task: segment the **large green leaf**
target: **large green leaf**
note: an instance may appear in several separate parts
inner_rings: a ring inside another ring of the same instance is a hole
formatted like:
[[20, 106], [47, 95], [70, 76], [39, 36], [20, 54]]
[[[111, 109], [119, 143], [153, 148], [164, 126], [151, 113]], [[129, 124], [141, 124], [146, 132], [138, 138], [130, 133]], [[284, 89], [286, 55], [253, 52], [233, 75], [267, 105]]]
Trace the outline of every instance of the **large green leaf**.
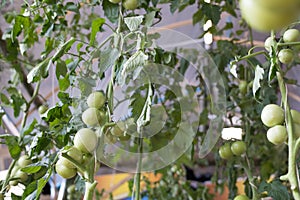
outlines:
[[93, 20], [91, 29], [90, 40], [90, 45], [93, 45], [95, 41], [97, 32], [100, 31], [101, 28], [104, 23], [105, 23], [105, 19], [103, 18], [98, 18], [94, 20]]
[[130, 31], [134, 31], [137, 30], [143, 21], [144, 16], [136, 16], [132, 17], [126, 17], [124, 20], [125, 24], [126, 24]]

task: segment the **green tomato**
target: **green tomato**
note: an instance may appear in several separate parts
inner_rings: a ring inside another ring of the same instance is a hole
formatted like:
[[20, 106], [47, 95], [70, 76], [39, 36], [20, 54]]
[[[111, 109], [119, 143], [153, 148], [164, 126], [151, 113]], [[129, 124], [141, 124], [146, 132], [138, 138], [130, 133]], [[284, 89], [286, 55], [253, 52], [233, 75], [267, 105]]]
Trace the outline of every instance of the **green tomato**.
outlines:
[[43, 105], [39, 106], [38, 111], [40, 115], [41, 113], [41, 115], [45, 113], [48, 109], [48, 106], [46, 105]]
[[265, 41], [264, 46], [267, 51], [271, 51], [272, 45], [273, 47], [276, 42], [275, 38], [274, 40], [273, 37], [268, 37]]
[[138, 0], [125, 0], [123, 3], [123, 7], [128, 10], [135, 10], [138, 6]]
[[241, 94], [245, 95], [247, 92], [247, 88], [248, 84], [245, 80], [241, 80], [239, 83], [239, 89], [241, 93]]
[[294, 54], [292, 50], [290, 49], [282, 49], [278, 54], [278, 58], [281, 63], [286, 64], [287, 64], [291, 63], [294, 59]]
[[92, 153], [96, 148], [98, 143], [98, 139], [96, 133], [93, 131], [87, 128], [82, 128], [84, 129], [79, 130], [76, 134], [74, 138], [74, 146], [82, 152], [85, 153]]
[[296, 110], [293, 110], [292, 108], [291, 112], [292, 118], [294, 123], [300, 124], [300, 112]]
[[66, 179], [68, 179], [74, 177], [76, 175], [77, 171], [75, 168], [69, 168], [66, 166], [62, 164], [60, 160], [58, 160], [55, 166], [56, 172], [62, 177]]
[[28, 176], [27, 173], [24, 172], [20, 170], [18, 170], [15, 175], [14, 177], [16, 178], [20, 178], [18, 179], [23, 183], [27, 181], [28, 180]]
[[224, 145], [220, 147], [219, 152], [219, 154], [222, 159], [226, 159], [226, 160], [231, 158], [233, 157], [233, 153], [232, 153], [230, 144], [228, 143], [224, 144]]
[[87, 103], [90, 108], [97, 108], [97, 109], [101, 108], [104, 104], [106, 100], [105, 95], [104, 96], [103, 92], [97, 92], [99, 91], [95, 92], [94, 92], [89, 95], [87, 99]]
[[69, 194], [74, 193], [76, 191], [76, 187], [75, 184], [71, 184], [73, 185], [68, 186], [67, 191]]
[[[78, 163], [82, 163], [83, 157], [82, 152], [75, 147], [70, 148], [67, 152], [67, 156], [68, 155], [78, 162]], [[72, 162], [71, 162], [66, 158], [62, 156], [60, 156], [61, 163], [62, 163], [66, 166], [70, 168], [76, 168], [76, 166], [74, 166]]]
[[17, 165], [21, 167], [21, 168], [25, 167], [33, 162], [31, 160], [27, 155], [24, 155], [20, 157], [17, 162]]
[[231, 144], [231, 150], [233, 154], [239, 156], [245, 153], [247, 149], [246, 143], [243, 141], [235, 141], [235, 142]]
[[300, 39], [300, 31], [296, 29], [288, 29], [288, 30], [284, 32], [283, 37], [283, 41], [286, 42], [298, 42]]
[[89, 108], [83, 112], [82, 115], [82, 120], [86, 125], [90, 126], [94, 126], [103, 124], [104, 120], [104, 113], [103, 113], [97, 109], [95, 108]]
[[295, 2], [290, 0], [290, 3], [283, 1], [280, 2], [279, 0], [275, 2], [270, 0], [266, 1], [256, 0], [240, 0], [240, 3], [239, 3], [242, 16], [249, 25], [254, 29], [258, 31], [264, 32], [268, 32], [272, 30], [279, 30], [287, 26], [291, 23], [296, 21], [299, 16], [299, 2]]
[[261, 119], [264, 125], [268, 126], [269, 127], [273, 127], [273, 126], [282, 124], [284, 121], [284, 113], [283, 109], [279, 106], [275, 104], [267, 104], [263, 109], [261, 113]]
[[293, 132], [296, 138], [299, 138], [300, 136], [300, 124], [294, 123], [293, 124]]
[[251, 200], [245, 195], [239, 195], [235, 197], [234, 200]]
[[112, 127], [110, 133], [111, 131], [111, 134], [118, 137], [123, 135], [124, 134], [125, 126], [124, 122], [120, 122], [122, 121], [118, 122], [117, 122], [115, 126]]
[[281, 125], [277, 125], [271, 128], [267, 131], [267, 139], [272, 143], [276, 145], [278, 145], [282, 144], [286, 141], [287, 137], [287, 132], [285, 127]]
[[121, 2], [121, 0], [108, 0], [112, 3], [117, 4]]

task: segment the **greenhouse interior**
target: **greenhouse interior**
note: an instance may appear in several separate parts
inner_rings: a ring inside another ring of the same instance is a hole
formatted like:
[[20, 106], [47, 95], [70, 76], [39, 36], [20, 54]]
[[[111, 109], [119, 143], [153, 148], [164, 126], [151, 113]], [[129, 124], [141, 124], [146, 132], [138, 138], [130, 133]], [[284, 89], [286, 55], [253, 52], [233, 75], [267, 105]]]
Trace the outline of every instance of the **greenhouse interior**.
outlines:
[[300, 24], [300, 0], [75, 0], [1, 0], [0, 7], [0, 200], [210, 200], [300, 200], [300, 83]]

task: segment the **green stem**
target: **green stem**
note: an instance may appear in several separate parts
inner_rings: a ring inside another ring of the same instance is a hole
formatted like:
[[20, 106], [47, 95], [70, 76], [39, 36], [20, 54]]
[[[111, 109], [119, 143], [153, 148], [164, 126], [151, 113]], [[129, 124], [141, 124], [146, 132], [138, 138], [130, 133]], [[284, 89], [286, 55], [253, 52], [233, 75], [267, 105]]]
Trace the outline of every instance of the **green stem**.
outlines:
[[258, 198], [257, 188], [254, 182], [254, 178], [251, 170], [250, 162], [247, 156], [245, 158], [246, 162], [242, 162], [242, 165], [245, 172], [248, 178], [252, 193], [252, 198], [253, 200], [257, 200]]
[[285, 43], [277, 43], [278, 46], [291, 46], [300, 45], [300, 42], [289, 42]]
[[9, 182], [9, 179], [11, 175], [12, 170], [16, 164], [17, 162], [17, 160], [13, 160], [9, 167], [8, 172], [7, 172], [4, 184], [3, 183], [2, 188], [0, 194], [3, 194], [6, 189], [7, 186]]
[[138, 160], [136, 173], [134, 179], [135, 186], [134, 189], [133, 196], [134, 200], [139, 200], [141, 199], [140, 190], [141, 173], [142, 160], [143, 144], [143, 139], [140, 133], [140, 136], [138, 140], [138, 153], [139, 155]]
[[85, 191], [84, 200], [93, 200], [94, 193], [97, 183], [95, 180], [93, 183], [89, 182], [86, 182], [85, 185]]
[[281, 73], [279, 72], [276, 73], [282, 98], [282, 102], [284, 107], [285, 113], [285, 119], [287, 128], [288, 136], [288, 173], [285, 175], [280, 177], [281, 180], [288, 180], [290, 183], [292, 192], [294, 199], [299, 200], [300, 200], [299, 184], [298, 179], [297, 166], [296, 161], [297, 149], [299, 145], [297, 140], [297, 142], [296, 142], [293, 130], [293, 124], [291, 115], [290, 108], [287, 98], [287, 92], [285, 83]]

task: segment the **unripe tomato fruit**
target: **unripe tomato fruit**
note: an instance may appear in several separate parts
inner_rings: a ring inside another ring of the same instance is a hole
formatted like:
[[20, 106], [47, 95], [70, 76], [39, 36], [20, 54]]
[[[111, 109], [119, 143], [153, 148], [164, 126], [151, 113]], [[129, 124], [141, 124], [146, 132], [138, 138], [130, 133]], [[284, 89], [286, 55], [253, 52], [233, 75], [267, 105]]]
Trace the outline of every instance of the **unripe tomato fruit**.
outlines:
[[39, 114], [43, 114], [48, 110], [48, 106], [46, 105], [43, 105], [39, 106], [38, 110]]
[[121, 0], [108, 0], [112, 3], [117, 4], [121, 2]]
[[97, 145], [98, 141], [98, 140], [97, 136], [95, 132], [87, 128], [82, 128], [84, 129], [80, 129], [76, 134], [74, 138], [74, 146], [79, 150], [84, 153], [92, 153], [95, 149]]
[[295, 29], [289, 29], [285, 31], [283, 35], [283, 41], [286, 42], [298, 42], [300, 39], [300, 34], [299, 30]]
[[279, 145], [285, 142], [287, 138], [287, 132], [285, 127], [281, 125], [277, 125], [271, 128], [267, 131], [267, 139], [272, 143], [276, 145]]
[[234, 200], [251, 200], [245, 195], [239, 195], [235, 197]]
[[70, 193], [71, 193], [75, 192], [76, 188], [75, 184], [70, 185], [67, 189], [67, 192]]
[[104, 104], [106, 100], [105, 96], [104, 96], [103, 92], [97, 92], [99, 91], [95, 92], [94, 92], [89, 95], [87, 99], [87, 103], [90, 108], [97, 108], [97, 109], [101, 108]]
[[76, 175], [77, 171], [75, 168], [69, 168], [66, 166], [62, 164], [60, 160], [58, 160], [55, 166], [56, 172], [62, 177], [66, 179], [68, 179], [74, 177]]
[[300, 124], [300, 112], [296, 110], [293, 110], [292, 108], [291, 112], [292, 118], [294, 123]]
[[284, 113], [283, 109], [279, 106], [275, 104], [267, 104], [263, 109], [261, 113], [261, 119], [264, 125], [268, 126], [269, 127], [273, 127], [273, 126], [282, 124], [284, 121]]
[[82, 115], [82, 120], [85, 124], [89, 126], [93, 126], [103, 124], [101, 123], [105, 120], [103, 120], [103, 113], [97, 109], [95, 108], [89, 108], [83, 112]]
[[128, 10], [135, 10], [138, 6], [138, 0], [125, 0], [123, 3], [123, 7]]
[[281, 63], [286, 64], [287, 64], [291, 63], [294, 59], [294, 54], [292, 50], [290, 49], [282, 49], [278, 54], [278, 58]]
[[231, 150], [233, 154], [239, 156], [245, 153], [247, 149], [246, 143], [243, 141], [236, 141], [232, 143], [231, 146]]
[[18, 170], [15, 175], [14, 177], [19, 178], [22, 183], [26, 182], [28, 180], [28, 176], [27, 173], [24, 172], [20, 170]]
[[246, 81], [245, 80], [241, 80], [239, 83], [239, 89], [241, 93], [241, 94], [245, 95], [247, 92], [247, 85], [248, 85]]
[[265, 49], [270, 52], [272, 47], [273, 45], [274, 47], [274, 43], [276, 43], [275, 39], [272, 38], [274, 37], [269, 37], [265, 40], [264, 45]]
[[[79, 163], [81, 163], [83, 159], [83, 157], [82, 152], [75, 147], [73, 147], [68, 150], [67, 155], [68, 155], [78, 162]], [[72, 162], [71, 162], [66, 158], [62, 156], [60, 156], [61, 163], [67, 167], [71, 168], [75, 168], [77, 167], [73, 165]]]
[[118, 137], [123, 135], [124, 131], [123, 130], [125, 129], [125, 125], [124, 122], [117, 122], [116, 125], [111, 128], [111, 134]]
[[299, 2], [292, 0], [288, 2], [282, 1], [274, 1], [268, 0], [270, 1], [252, 0], [240, 0], [240, 3], [239, 3], [242, 16], [245, 20], [252, 28], [262, 32], [268, 32], [272, 30], [279, 30], [287, 26], [291, 23], [296, 21], [299, 15]]
[[33, 162], [31, 160], [27, 155], [22, 155], [18, 160], [17, 162], [18, 166], [22, 167], [21, 168], [25, 167]]
[[293, 132], [296, 138], [299, 138], [300, 136], [300, 124], [294, 123], [293, 124]]
[[228, 143], [224, 144], [224, 145], [220, 147], [219, 152], [220, 157], [223, 159], [229, 159], [233, 157], [233, 153], [232, 153], [230, 144]]

